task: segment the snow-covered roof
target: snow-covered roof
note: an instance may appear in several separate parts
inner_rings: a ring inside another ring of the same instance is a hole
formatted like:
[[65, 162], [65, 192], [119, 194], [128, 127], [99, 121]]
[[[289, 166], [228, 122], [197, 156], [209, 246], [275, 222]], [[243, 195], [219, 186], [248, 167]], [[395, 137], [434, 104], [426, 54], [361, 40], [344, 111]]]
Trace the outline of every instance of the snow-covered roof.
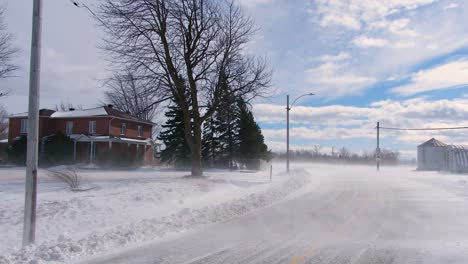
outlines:
[[100, 116], [107, 116], [108, 114], [104, 107], [96, 107], [98, 108], [85, 109], [81, 110], [65, 111], [57, 111], [51, 115], [51, 118], [58, 118], [79, 117]]
[[448, 146], [448, 145], [434, 138], [431, 139], [418, 146], [419, 147], [444, 147]]
[[28, 114], [28, 112], [24, 112], [22, 113], [12, 114], [8, 117], [26, 117]]
[[91, 142], [89, 141], [98, 142], [109, 142], [109, 141], [113, 142], [117, 142], [135, 144], [139, 144], [150, 145], [152, 140], [148, 139], [143, 140], [141, 139], [136, 139], [121, 137], [98, 136], [93, 136], [81, 134], [73, 134], [69, 136], [70, 138], [79, 142]]
[[458, 150], [468, 150], [468, 146], [464, 145], [449, 145], [450, 150], [451, 149]]
[[[102, 117], [106, 116], [119, 118], [121, 119], [133, 121], [143, 123], [154, 125], [151, 121], [144, 120], [132, 115], [128, 112], [118, 111], [120, 110], [115, 109], [111, 105], [103, 106], [94, 108], [86, 109], [79, 109], [68, 111], [56, 111], [48, 109], [40, 109], [40, 116], [48, 117], [53, 118], [74, 118], [97, 117]], [[24, 112], [25, 113], [20, 113], [11, 115], [10, 118], [19, 117], [27, 117], [28, 113]]]

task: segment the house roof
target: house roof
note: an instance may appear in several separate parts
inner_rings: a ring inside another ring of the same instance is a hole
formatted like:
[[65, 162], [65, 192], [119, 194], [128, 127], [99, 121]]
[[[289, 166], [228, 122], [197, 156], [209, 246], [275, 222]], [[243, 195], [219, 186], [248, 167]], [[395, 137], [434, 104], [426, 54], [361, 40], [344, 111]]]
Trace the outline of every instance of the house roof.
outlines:
[[85, 109], [69, 111], [57, 111], [53, 113], [50, 117], [53, 118], [61, 118], [80, 117], [101, 116], [106, 116], [108, 115], [106, 111], [105, 112], [104, 107], [96, 107], [98, 108]]
[[[52, 118], [72, 118], [95, 117], [104, 117], [106, 116], [119, 118], [137, 122], [145, 123], [153, 125], [151, 121], [144, 120], [136, 117], [128, 113], [120, 111], [109, 106], [103, 106], [94, 108], [86, 109], [79, 109], [71, 111], [56, 111], [48, 109], [40, 109], [40, 116], [44, 116]], [[26, 113], [21, 113], [12, 115], [9, 117], [27, 117], [27, 111]]]
[[135, 139], [123, 137], [119, 137], [99, 136], [95, 136], [80, 134], [73, 134], [69, 137], [78, 142], [91, 142], [89, 141], [98, 142], [116, 142], [134, 144], [147, 145], [151, 145], [151, 139]]
[[[39, 112], [39, 116], [44, 117], [49, 117], [56, 111], [49, 109], [40, 109]], [[19, 113], [10, 115], [9, 117], [26, 117], [28, 116], [28, 112], [22, 112], [24, 113]]]
[[431, 138], [431, 139], [425, 142], [418, 146], [419, 147], [444, 147], [448, 146], [448, 145], [434, 138]]

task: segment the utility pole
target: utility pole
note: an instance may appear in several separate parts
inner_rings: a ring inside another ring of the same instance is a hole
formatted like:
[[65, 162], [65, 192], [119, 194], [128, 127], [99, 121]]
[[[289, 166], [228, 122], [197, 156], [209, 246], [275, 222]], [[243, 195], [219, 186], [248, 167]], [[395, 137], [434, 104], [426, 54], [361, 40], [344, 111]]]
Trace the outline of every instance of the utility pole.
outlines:
[[290, 109], [289, 100], [289, 95], [287, 95], [287, 103], [286, 107], [287, 113], [287, 141], [286, 151], [287, 167], [287, 173], [291, 172], [290, 171], [290, 160], [289, 143], [289, 114], [291, 107]]
[[31, 45], [30, 70], [29, 91], [27, 142], [27, 151], [25, 191], [25, 204], [24, 215], [23, 238], [23, 247], [35, 243], [36, 215], [37, 181], [38, 153], [39, 121], [39, 99], [40, 77], [41, 25], [42, 21], [42, 0], [33, 0], [32, 36]]
[[380, 171], [380, 140], [379, 136], [380, 128], [380, 124], [381, 123], [377, 122], [377, 142], [376, 155], [376, 159], [377, 171]]
[[307, 96], [316, 95], [312, 93], [306, 93], [308, 94], [304, 94], [298, 97], [290, 104], [289, 101], [289, 95], [287, 95], [287, 102], [286, 106], [287, 114], [287, 125], [286, 138], [287, 136], [286, 143], [286, 150], [287, 168], [287, 173], [289, 173], [290, 169], [290, 160], [289, 141], [289, 113], [291, 109], [295, 102], [296, 102], [301, 98], [305, 96]]

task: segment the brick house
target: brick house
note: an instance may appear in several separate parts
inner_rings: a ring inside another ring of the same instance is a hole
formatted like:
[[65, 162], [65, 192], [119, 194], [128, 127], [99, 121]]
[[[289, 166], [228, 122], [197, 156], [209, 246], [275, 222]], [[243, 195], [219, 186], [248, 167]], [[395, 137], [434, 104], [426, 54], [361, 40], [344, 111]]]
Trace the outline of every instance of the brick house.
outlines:
[[[126, 154], [135, 155], [139, 161], [146, 163], [153, 163], [154, 159], [154, 147], [158, 148], [158, 145], [153, 145], [152, 134], [153, 122], [139, 119], [127, 113], [115, 109], [110, 105], [99, 107], [90, 109], [76, 110], [70, 107], [69, 111], [56, 111], [48, 109], [41, 109], [39, 113], [39, 150], [41, 153], [44, 149], [44, 143], [48, 137], [58, 132], [68, 136], [73, 142], [73, 159], [77, 162], [87, 162], [92, 163], [101, 161], [113, 154], [124, 152]], [[27, 112], [10, 116], [9, 121], [9, 126], [8, 145], [13, 144], [16, 139], [27, 135]]]

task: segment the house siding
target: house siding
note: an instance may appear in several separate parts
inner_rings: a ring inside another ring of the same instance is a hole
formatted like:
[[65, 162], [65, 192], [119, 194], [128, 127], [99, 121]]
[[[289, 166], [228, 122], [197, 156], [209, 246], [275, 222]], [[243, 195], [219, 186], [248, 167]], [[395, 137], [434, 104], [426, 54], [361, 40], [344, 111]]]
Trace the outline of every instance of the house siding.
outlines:
[[96, 135], [108, 135], [108, 127], [109, 117], [91, 117], [89, 118], [67, 118], [53, 119], [55, 122], [54, 131], [59, 131], [66, 134], [66, 125], [67, 121], [73, 121], [73, 134], [89, 134], [89, 121], [96, 121]]
[[[9, 123], [8, 140], [9, 144], [12, 144], [14, 140], [18, 137], [22, 135], [26, 135], [25, 133], [21, 133], [20, 131], [21, 127], [21, 120], [24, 119], [28, 119], [25, 117], [15, 117], [9, 119]], [[39, 138], [43, 138], [41, 137], [51, 134], [48, 130], [50, 125], [50, 121], [48, 117], [40, 117], [39, 120]]]
[[[152, 125], [113, 117], [97, 117], [75, 118], [58, 118], [40, 117], [39, 132], [39, 138], [58, 132], [66, 134], [66, 125], [67, 121], [73, 121], [73, 134], [89, 134], [89, 121], [96, 121], [96, 135], [123, 137], [135, 139], [150, 139], [152, 136]], [[8, 136], [9, 144], [12, 144], [15, 138], [22, 135], [20, 132], [21, 123], [21, 119], [28, 119], [24, 117], [11, 117], [9, 123], [9, 132]], [[121, 136], [121, 124], [126, 122], [126, 134]], [[142, 136], [138, 138], [138, 126], [142, 125]], [[109, 123], [111, 126], [109, 135]]]
[[[110, 121], [111, 123], [111, 136], [120, 136], [128, 138], [137, 139], [146, 139], [151, 138], [151, 134], [152, 126], [147, 124], [130, 121], [117, 118], [115, 118]], [[122, 122], [126, 124], [126, 133], [125, 135], [121, 135], [121, 126]], [[138, 138], [138, 126], [141, 125], [143, 130], [142, 132], [142, 136]]]

